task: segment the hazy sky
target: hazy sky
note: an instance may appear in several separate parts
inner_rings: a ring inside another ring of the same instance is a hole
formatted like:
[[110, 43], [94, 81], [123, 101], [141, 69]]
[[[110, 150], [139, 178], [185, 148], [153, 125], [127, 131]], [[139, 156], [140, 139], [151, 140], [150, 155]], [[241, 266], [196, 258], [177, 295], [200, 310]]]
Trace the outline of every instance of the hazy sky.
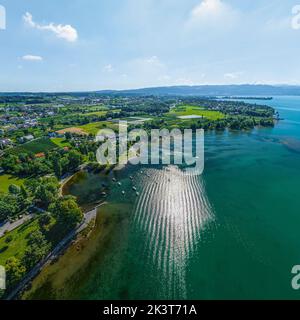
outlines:
[[0, 91], [51, 91], [115, 89], [170, 85], [253, 83], [273, 83], [300, 84], [300, 31], [292, 27], [292, 8], [296, 5], [300, 4], [300, 0], [132, 0], [0, 0], [0, 5], [6, 8], [6, 30], [0, 30]]

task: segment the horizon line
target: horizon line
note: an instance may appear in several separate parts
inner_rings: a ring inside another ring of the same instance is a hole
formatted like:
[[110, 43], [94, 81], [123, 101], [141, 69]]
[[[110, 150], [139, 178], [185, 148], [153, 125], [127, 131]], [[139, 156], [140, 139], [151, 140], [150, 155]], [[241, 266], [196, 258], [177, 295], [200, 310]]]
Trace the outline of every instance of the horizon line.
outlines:
[[179, 88], [186, 87], [184, 88], [203, 87], [207, 87], [212, 86], [217, 87], [234, 86], [238, 87], [245, 86], [257, 86], [280, 87], [299, 87], [300, 89], [300, 84], [275, 84], [259, 83], [255, 84], [246, 83], [242, 84], [194, 84], [190, 85], [186, 84], [178, 85], [169, 85], [142, 87], [131, 88], [125, 89], [106, 89], [84, 90], [76, 90], [54, 91], [38, 91], [40, 90], [34, 91], [0, 91], [0, 94], [38, 94], [48, 93], [49, 94], [54, 93], [52, 94], [67, 93], [82, 93], [115, 92], [119, 92], [134, 91], [151, 89], [168, 88]]

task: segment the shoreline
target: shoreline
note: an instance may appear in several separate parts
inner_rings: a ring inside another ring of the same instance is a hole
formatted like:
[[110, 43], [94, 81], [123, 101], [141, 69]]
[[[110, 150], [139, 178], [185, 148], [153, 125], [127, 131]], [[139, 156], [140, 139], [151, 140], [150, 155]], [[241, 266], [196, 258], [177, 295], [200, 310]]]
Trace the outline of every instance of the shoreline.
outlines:
[[[130, 212], [128, 205], [113, 204], [107, 203], [101, 210], [100, 214], [96, 218], [94, 227], [85, 229], [80, 235], [63, 253], [59, 258], [46, 266], [43, 270], [32, 282], [30, 286], [21, 294], [20, 299], [25, 300], [70, 300], [74, 300], [81, 299], [88, 275], [98, 271], [101, 272], [107, 268], [111, 269], [111, 263], [110, 259], [124, 253], [127, 242], [129, 217], [128, 212]], [[94, 285], [93, 280], [90, 285]]]
[[59, 258], [62, 253], [69, 248], [73, 241], [76, 236], [77, 238], [79, 234], [87, 228], [92, 220], [96, 220], [98, 212], [98, 208], [104, 205], [108, 204], [108, 202], [104, 202], [99, 204], [91, 210], [84, 213], [84, 218], [82, 222], [78, 225], [76, 229], [71, 231], [65, 238], [61, 240], [51, 252], [31, 270], [29, 272], [21, 281], [17, 287], [10, 293], [6, 297], [5, 295], [5, 300], [12, 300], [26, 290], [26, 288], [30, 282], [32, 282], [43, 270], [46, 267], [58, 258]]
[[[20, 294], [26, 290], [26, 286], [36, 278], [44, 269], [46, 267], [58, 258], [65, 251], [69, 249], [73, 242], [75, 237], [79, 237], [77, 236], [88, 227], [90, 222], [94, 219], [96, 221], [99, 207], [109, 204], [108, 200], [100, 203], [94, 203], [93, 209], [84, 211], [84, 218], [80, 225], [76, 229], [71, 231], [70, 234], [60, 241], [54, 249], [27, 274], [20, 283], [4, 300], [12, 300]], [[84, 172], [88, 163], [85, 163], [80, 166], [80, 170], [65, 178], [60, 181], [59, 195], [64, 197], [64, 189], [67, 185], [80, 172]], [[127, 167], [128, 163], [125, 165], [120, 165], [113, 169], [113, 171], [122, 171]]]

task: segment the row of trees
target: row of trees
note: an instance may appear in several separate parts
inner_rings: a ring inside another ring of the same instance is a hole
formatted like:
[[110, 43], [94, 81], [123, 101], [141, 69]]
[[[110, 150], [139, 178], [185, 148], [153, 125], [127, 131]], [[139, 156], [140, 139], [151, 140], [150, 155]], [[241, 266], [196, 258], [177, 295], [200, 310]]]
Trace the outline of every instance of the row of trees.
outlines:
[[[5, 194], [0, 194], [0, 221], [4, 221], [13, 217], [17, 214], [26, 210], [33, 205], [43, 210], [50, 210], [54, 215], [58, 217], [57, 212], [53, 206], [54, 203], [57, 204], [57, 199], [60, 200], [59, 195], [59, 185], [58, 180], [54, 177], [45, 177], [37, 179], [29, 179], [25, 181], [24, 186], [19, 187], [15, 185], [9, 185], [9, 193]], [[69, 198], [61, 198], [65, 200], [67, 199]]]
[[20, 212], [26, 209], [30, 204], [30, 200], [28, 196], [27, 192], [24, 186], [19, 187], [15, 185], [10, 185], [9, 188], [9, 193], [7, 194], [0, 194], [0, 222], [8, 219], [14, 216]]
[[221, 112], [227, 115], [235, 115], [255, 117], [271, 118], [275, 115], [275, 111], [272, 107], [265, 105], [259, 105], [251, 103], [247, 103], [242, 101], [231, 101], [215, 99], [204, 99], [200, 97], [195, 97], [189, 98], [183, 97], [181, 100], [182, 103], [191, 105], [195, 105], [203, 107], [209, 110], [216, 110]]
[[71, 109], [70, 109], [68, 113], [65, 115], [58, 115], [54, 117], [50, 118], [43, 119], [43, 122], [48, 125], [48, 127], [52, 129], [57, 125], [63, 125], [67, 126], [70, 125], [82, 125], [94, 122], [98, 122], [107, 120], [109, 118], [118, 118], [123, 116], [121, 113], [117, 112], [108, 112], [104, 114], [96, 115], [98, 114], [78, 114], [74, 112], [77, 110]]
[[[257, 126], [274, 126], [274, 122], [273, 118], [260, 118], [262, 119], [251, 117], [244, 117], [240, 116], [238, 117], [229, 117], [224, 119], [214, 120], [210, 120], [205, 118], [197, 120], [192, 120], [178, 123], [177, 127], [181, 129], [188, 129], [190, 128], [194, 130], [198, 129], [211, 130], [224, 130], [227, 128], [234, 130], [242, 130], [251, 129]], [[152, 129], [159, 129], [166, 128], [170, 127], [170, 131], [173, 128], [172, 125], [169, 125], [167, 120], [161, 119], [158, 120], [154, 120], [150, 122], [146, 122], [143, 126], [143, 128], [149, 131]]]
[[[7, 260], [5, 265], [7, 277], [7, 281], [8, 289], [13, 288], [22, 278], [30, 270], [40, 261], [47, 256], [52, 249], [65, 235], [76, 227], [83, 219], [83, 214], [81, 210], [78, 206], [75, 198], [71, 196], [59, 197], [58, 192], [58, 183], [56, 178], [46, 177], [37, 180], [31, 180], [28, 182], [25, 190], [28, 196], [32, 199], [33, 203], [39, 204], [45, 208], [44, 213], [40, 214], [38, 218], [38, 228], [29, 235], [26, 246], [26, 250], [20, 259], [16, 257], [12, 257]], [[6, 238], [8, 246], [13, 239], [8, 236]]]
[[5, 171], [5, 172], [16, 176], [23, 177], [36, 177], [45, 175], [50, 174], [54, 172], [59, 179], [65, 173], [74, 171], [82, 162], [82, 157], [81, 153], [75, 150], [66, 151], [62, 149], [58, 151], [45, 153], [45, 157], [41, 158], [37, 158], [33, 153], [21, 153], [17, 155], [13, 154], [9, 154], [5, 157], [1, 157], [0, 165]]

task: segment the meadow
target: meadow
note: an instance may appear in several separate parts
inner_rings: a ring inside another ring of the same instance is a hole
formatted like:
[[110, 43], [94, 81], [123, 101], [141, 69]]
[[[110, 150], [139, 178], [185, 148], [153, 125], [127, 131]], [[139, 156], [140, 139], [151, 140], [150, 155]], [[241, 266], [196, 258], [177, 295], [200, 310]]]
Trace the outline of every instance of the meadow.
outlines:
[[22, 185], [24, 180], [20, 179], [17, 178], [7, 174], [1, 174], [0, 177], [0, 193], [7, 193], [8, 191], [9, 186], [13, 184], [19, 186], [21, 186]]
[[34, 219], [36, 220], [31, 220], [22, 225], [1, 238], [0, 239], [0, 265], [4, 265], [8, 258], [15, 257], [19, 259], [22, 259], [26, 250], [28, 246], [28, 238], [31, 233], [39, 229], [38, 219]]
[[188, 105], [183, 105], [175, 108], [171, 109], [169, 113], [165, 114], [168, 116], [177, 117], [186, 116], [190, 116], [194, 115], [197, 116], [201, 116], [209, 120], [217, 120], [222, 119], [226, 116], [224, 114], [218, 111], [213, 111], [204, 109], [203, 107]]
[[90, 134], [96, 135], [99, 130], [107, 128], [110, 129], [114, 130], [118, 130], [118, 124], [116, 123], [111, 122], [107, 121], [100, 121], [102, 122], [97, 122], [91, 123], [77, 127], [79, 128]]
[[71, 147], [70, 143], [64, 138], [51, 138], [51, 141], [58, 147], [62, 148], [67, 147]]

